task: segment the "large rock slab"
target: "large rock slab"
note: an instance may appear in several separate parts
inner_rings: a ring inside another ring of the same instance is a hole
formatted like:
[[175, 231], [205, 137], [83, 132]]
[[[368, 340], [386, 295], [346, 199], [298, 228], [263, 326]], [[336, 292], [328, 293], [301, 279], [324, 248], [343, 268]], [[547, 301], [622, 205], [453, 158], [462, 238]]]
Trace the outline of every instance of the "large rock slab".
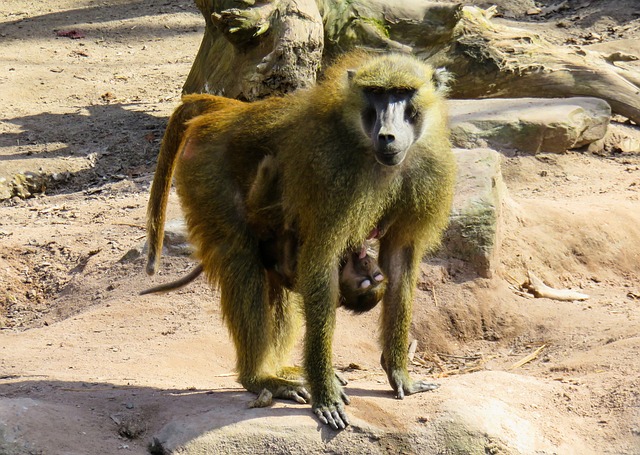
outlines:
[[[273, 408], [251, 409], [242, 406], [240, 397], [207, 412], [175, 417], [154, 435], [150, 446], [152, 453], [194, 455], [233, 453], [238, 455], [264, 453], [301, 454], [380, 454], [395, 453], [418, 454], [479, 454], [492, 453], [504, 455], [570, 453], [595, 454], [575, 433], [557, 428], [558, 423], [567, 421], [552, 399], [563, 385], [503, 372], [482, 372], [445, 380], [443, 387], [433, 392], [411, 396], [402, 401], [393, 399], [386, 385], [357, 381], [345, 390], [352, 395], [352, 403], [347, 409], [352, 419], [351, 426], [341, 432], [333, 431], [317, 423], [308, 406], [284, 403], [279, 400]], [[540, 419], [539, 415], [548, 415], [550, 419]]]
[[506, 191], [501, 172], [501, 155], [492, 149], [454, 149], [458, 167], [457, 182], [449, 225], [443, 237], [443, 242], [439, 257], [457, 259], [462, 261], [474, 272], [480, 276], [488, 278], [492, 276], [495, 269], [499, 244], [499, 230], [502, 204]]
[[499, 150], [515, 150], [526, 153], [553, 152], [561, 153], [567, 150], [577, 148], [603, 138], [607, 130], [611, 115], [610, 106], [604, 101], [596, 98], [576, 97], [563, 99], [543, 99], [531, 98], [509, 99], [449, 100], [450, 125], [452, 134], [452, 142], [456, 147], [465, 148], [490, 147]]

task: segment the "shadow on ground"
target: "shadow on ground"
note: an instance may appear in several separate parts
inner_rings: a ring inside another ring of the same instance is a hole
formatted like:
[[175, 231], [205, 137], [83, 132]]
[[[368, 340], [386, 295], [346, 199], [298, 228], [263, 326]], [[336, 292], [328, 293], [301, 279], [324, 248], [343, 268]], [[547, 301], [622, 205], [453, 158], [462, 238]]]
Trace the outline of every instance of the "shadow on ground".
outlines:
[[[180, 12], [198, 13], [193, 2], [188, 0], [184, 0], [168, 2], [146, 2], [141, 0], [116, 4], [106, 4], [83, 7], [62, 11], [47, 13], [29, 17], [19, 11], [13, 12], [7, 15], [10, 20], [0, 24], [0, 35], [5, 39], [17, 38], [24, 39], [39, 39], [51, 37], [56, 38], [56, 31], [72, 30], [78, 30], [89, 38], [100, 38], [100, 30], [117, 35], [118, 40], [133, 41], [139, 41], [140, 37], [166, 38], [185, 33], [195, 31], [193, 26], [169, 27], [161, 21], [161, 16], [165, 14]], [[126, 23], [127, 20], [144, 17], [148, 19], [147, 25], [134, 27]], [[89, 32], [82, 30], [82, 26], [90, 23], [93, 30]], [[114, 21], [125, 21], [114, 25]]]
[[115, 180], [129, 179], [153, 172], [161, 138], [166, 124], [166, 119], [136, 109], [136, 104], [106, 104], [82, 107], [73, 113], [44, 113], [8, 119], [3, 122], [20, 126], [22, 131], [3, 134], [0, 138], [0, 147], [13, 148], [13, 153], [0, 154], [0, 162], [6, 171], [21, 172], [41, 172], [43, 161], [58, 160], [61, 164], [56, 167], [64, 169], [64, 162], [83, 157], [89, 161], [83, 168], [74, 170], [72, 166], [60, 185], [54, 181], [46, 183], [48, 193], [71, 192]]
[[[144, 453], [152, 446], [160, 444], [156, 436], [158, 431], [175, 440], [174, 430], [180, 440], [172, 443], [181, 445], [208, 432], [248, 420], [269, 417], [288, 417], [309, 416], [308, 406], [300, 405], [255, 409], [248, 408], [248, 403], [255, 397], [242, 389], [222, 389], [213, 391], [193, 389], [161, 389], [149, 387], [115, 385], [102, 382], [55, 381], [41, 380], [17, 380], [8, 376], [0, 377], [0, 452], [9, 454], [36, 453], [49, 453], [46, 448], [55, 448], [56, 453], [81, 453], [83, 449], [83, 439], [89, 438], [103, 446], [103, 453], [112, 453], [126, 445], [137, 453]], [[188, 428], [175, 429], [166, 425], [175, 422], [188, 422]], [[61, 435], [59, 441], [49, 440], [55, 434]]]

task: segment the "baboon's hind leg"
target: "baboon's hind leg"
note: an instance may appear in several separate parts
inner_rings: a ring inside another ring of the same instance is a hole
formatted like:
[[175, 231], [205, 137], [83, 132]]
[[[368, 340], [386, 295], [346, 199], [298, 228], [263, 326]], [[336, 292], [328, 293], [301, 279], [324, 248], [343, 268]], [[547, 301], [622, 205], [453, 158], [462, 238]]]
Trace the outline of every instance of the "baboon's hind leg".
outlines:
[[275, 321], [276, 312], [269, 302], [270, 295], [266, 275], [258, 257], [257, 248], [251, 248], [251, 242], [247, 242], [248, 246], [241, 250], [230, 251], [226, 258], [221, 258], [224, 266], [220, 272], [219, 280], [221, 292], [221, 301], [223, 314], [231, 333], [236, 348], [237, 366], [240, 383], [249, 391], [260, 394], [266, 389], [276, 398], [290, 399], [302, 403], [309, 402], [310, 396], [302, 382], [278, 377], [274, 368], [279, 356], [283, 356], [281, 349], [290, 347], [292, 342], [290, 315], [283, 321]]
[[303, 379], [304, 375], [300, 367], [286, 365], [289, 360], [289, 355], [298, 337], [302, 323], [300, 309], [300, 297], [292, 292], [285, 289], [281, 288], [279, 292], [273, 293], [271, 297], [271, 305], [273, 308], [273, 321], [274, 325], [273, 336], [273, 353], [274, 365], [277, 376], [286, 379]]

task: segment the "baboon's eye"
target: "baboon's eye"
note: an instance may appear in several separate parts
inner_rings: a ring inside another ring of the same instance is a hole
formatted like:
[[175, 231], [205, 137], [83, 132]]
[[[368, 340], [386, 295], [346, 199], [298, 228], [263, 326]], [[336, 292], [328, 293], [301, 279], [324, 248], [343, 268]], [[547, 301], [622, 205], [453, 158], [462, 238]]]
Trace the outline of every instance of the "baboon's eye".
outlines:
[[376, 119], [376, 110], [372, 106], [368, 106], [362, 111], [361, 116], [362, 122], [365, 130], [370, 131], [375, 123]]
[[372, 94], [377, 95], [381, 94], [385, 92], [385, 90], [383, 87], [373, 86], [370, 86], [363, 88], [363, 92], [367, 95], [371, 95]]
[[389, 90], [390, 93], [396, 96], [404, 98], [409, 98], [414, 95], [416, 91], [415, 89], [407, 88], [396, 88]]
[[413, 124], [414, 124], [420, 120], [421, 114], [419, 110], [412, 106], [410, 106], [406, 109], [405, 114], [405, 120]]

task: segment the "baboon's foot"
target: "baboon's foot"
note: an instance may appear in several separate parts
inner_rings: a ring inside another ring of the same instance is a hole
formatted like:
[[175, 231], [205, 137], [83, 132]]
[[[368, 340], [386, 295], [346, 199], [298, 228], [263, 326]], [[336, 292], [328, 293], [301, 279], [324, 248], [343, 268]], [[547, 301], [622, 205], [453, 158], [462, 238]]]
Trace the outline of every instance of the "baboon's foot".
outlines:
[[273, 404], [273, 395], [268, 389], [264, 389], [259, 393], [257, 398], [249, 403], [248, 408], [257, 408], [268, 407]]
[[278, 398], [291, 400], [303, 404], [311, 402], [311, 396], [305, 387], [303, 382], [298, 380], [294, 380], [273, 376], [257, 378], [251, 380], [242, 380], [240, 381], [247, 390], [258, 394], [258, 398], [251, 403], [251, 407], [265, 407], [271, 404], [273, 398]]
[[383, 354], [381, 357], [381, 365], [386, 373], [390, 384], [395, 393], [395, 397], [398, 399], [403, 399], [407, 395], [411, 395], [417, 393], [429, 391], [437, 389], [441, 385], [421, 380], [412, 380], [406, 368], [397, 367], [395, 368], [388, 365]]
[[394, 374], [390, 380], [391, 385], [395, 393], [395, 397], [398, 399], [403, 399], [405, 395], [411, 395], [417, 393], [429, 391], [437, 389], [440, 385], [435, 383], [431, 383], [423, 380], [412, 380], [407, 373], [406, 375], [400, 374]]

